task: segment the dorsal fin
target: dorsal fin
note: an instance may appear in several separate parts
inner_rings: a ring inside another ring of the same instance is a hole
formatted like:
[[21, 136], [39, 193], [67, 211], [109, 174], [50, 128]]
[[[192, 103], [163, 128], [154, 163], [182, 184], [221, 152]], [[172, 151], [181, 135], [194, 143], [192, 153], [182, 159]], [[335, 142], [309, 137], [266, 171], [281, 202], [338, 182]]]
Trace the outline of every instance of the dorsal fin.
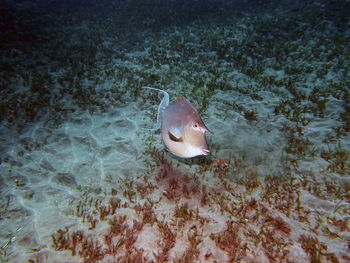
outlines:
[[185, 101], [186, 99], [184, 97], [180, 96], [175, 102]]
[[157, 118], [157, 123], [155, 128], [151, 129], [146, 129], [149, 130], [157, 130], [161, 128], [162, 122], [162, 117], [163, 111], [164, 111], [167, 106], [168, 108], [169, 102], [169, 96], [167, 92], [156, 88], [148, 87], [143, 87], [143, 88], [155, 90], [159, 92], [162, 92], [164, 96], [160, 104], [159, 103]]

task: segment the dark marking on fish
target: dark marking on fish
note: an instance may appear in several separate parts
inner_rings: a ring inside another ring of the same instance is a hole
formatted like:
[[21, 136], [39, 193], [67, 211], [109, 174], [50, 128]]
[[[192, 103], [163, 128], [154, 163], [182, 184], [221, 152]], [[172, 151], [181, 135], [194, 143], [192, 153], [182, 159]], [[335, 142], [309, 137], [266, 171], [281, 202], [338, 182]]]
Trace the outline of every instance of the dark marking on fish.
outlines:
[[183, 142], [183, 138], [179, 137], [181, 138], [178, 138], [175, 136], [170, 132], [168, 132], [169, 139], [175, 142]]

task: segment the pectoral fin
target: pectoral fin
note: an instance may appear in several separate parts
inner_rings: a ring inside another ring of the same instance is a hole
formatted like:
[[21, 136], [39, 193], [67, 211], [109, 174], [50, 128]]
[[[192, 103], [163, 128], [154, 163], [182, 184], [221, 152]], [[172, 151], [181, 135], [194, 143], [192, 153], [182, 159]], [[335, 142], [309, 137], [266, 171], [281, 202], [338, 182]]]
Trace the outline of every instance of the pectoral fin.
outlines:
[[183, 142], [183, 138], [181, 137], [177, 137], [169, 131], [168, 132], [169, 139], [175, 142]]

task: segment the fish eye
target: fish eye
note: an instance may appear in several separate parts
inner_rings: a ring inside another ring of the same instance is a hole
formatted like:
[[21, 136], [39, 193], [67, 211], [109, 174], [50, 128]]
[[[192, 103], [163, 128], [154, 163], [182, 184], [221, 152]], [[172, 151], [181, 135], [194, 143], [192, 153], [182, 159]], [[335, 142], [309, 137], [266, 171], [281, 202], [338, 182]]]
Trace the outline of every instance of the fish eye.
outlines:
[[195, 122], [193, 125], [194, 128], [198, 128], [199, 126], [198, 122]]

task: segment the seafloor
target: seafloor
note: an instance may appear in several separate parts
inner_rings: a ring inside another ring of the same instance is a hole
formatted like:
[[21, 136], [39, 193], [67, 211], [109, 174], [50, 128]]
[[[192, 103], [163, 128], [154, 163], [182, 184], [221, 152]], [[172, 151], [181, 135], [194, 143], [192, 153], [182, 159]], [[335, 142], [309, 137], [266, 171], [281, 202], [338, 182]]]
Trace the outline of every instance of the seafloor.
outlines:
[[[30, 1], [7, 2], [1, 8], [0, 113], [1, 117], [0, 136], [0, 262], [257, 262], [313, 262], [350, 262], [350, 70], [350, 10], [348, 1], [310, 1], [292, 2], [285, 6], [273, 5], [246, 8], [241, 3], [231, 16], [195, 16], [182, 23], [172, 23], [170, 12], [163, 15], [164, 22], [137, 12], [123, 21], [112, 16], [113, 9], [106, 13], [75, 7], [65, 12], [44, 13], [48, 6], [36, 9]], [[211, 133], [207, 135], [211, 152], [209, 156], [190, 159], [178, 159], [165, 149], [159, 133], [143, 129], [154, 127], [160, 97], [156, 92], [142, 89], [143, 85], [168, 90], [172, 102], [182, 95], [196, 106]], [[159, 15], [163, 11], [146, 5]], [[145, 2], [129, 1], [134, 4]]]

